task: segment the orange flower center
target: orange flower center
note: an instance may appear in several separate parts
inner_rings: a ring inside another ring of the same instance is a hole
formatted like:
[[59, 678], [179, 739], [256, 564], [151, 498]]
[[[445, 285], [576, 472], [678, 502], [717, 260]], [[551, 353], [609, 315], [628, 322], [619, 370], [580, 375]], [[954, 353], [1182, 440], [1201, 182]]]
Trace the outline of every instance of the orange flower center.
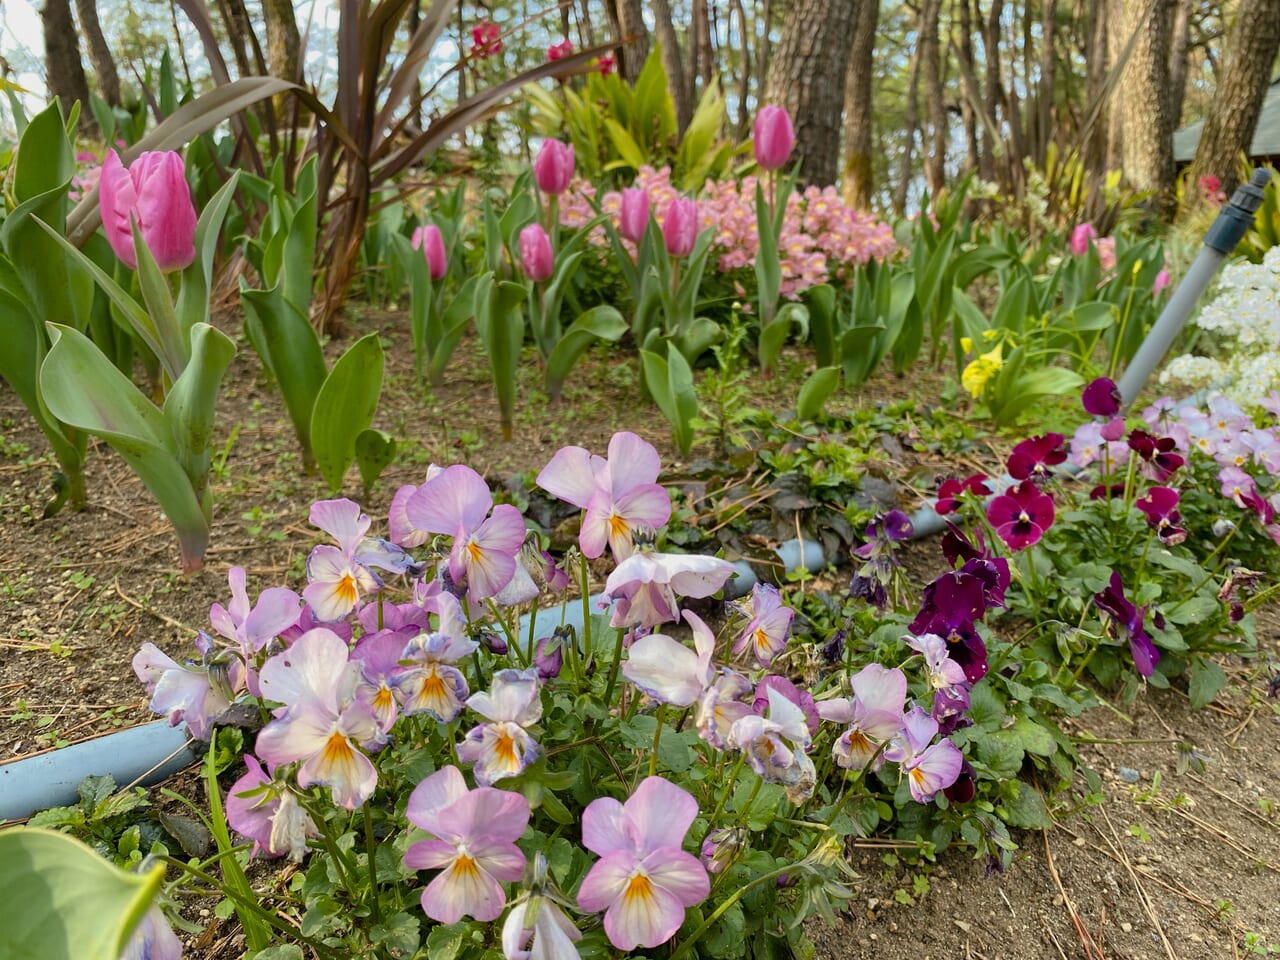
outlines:
[[608, 521], [610, 534], [611, 537], [618, 537], [625, 536], [629, 531], [629, 526], [626, 520], [616, 513], [611, 513]]
[[507, 769], [515, 770], [519, 768], [519, 763], [514, 738], [504, 729], [498, 735], [495, 743], [494, 750], [499, 759]]
[[627, 900], [639, 899], [647, 902], [651, 900], [653, 895], [652, 884], [648, 876], [638, 871], [630, 877], [624, 895]]
[[342, 600], [344, 604], [354, 606], [358, 599], [358, 590], [353, 576], [349, 573], [344, 573], [342, 577], [337, 581], [334, 590], [338, 598]]

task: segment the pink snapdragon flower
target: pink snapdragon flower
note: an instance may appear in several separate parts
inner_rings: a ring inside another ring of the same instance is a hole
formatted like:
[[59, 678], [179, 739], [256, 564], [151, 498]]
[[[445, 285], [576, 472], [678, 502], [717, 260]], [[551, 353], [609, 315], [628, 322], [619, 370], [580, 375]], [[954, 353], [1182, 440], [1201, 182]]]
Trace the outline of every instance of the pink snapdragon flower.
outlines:
[[447, 571], [455, 584], [465, 584], [471, 599], [477, 602], [496, 595], [514, 577], [517, 555], [525, 540], [525, 523], [518, 509], [510, 504], [494, 505], [488, 486], [476, 471], [466, 465], [453, 465], [443, 470], [412, 493], [404, 504], [405, 517], [413, 529], [453, 536]]
[[698, 859], [682, 849], [682, 840], [698, 814], [697, 802], [687, 791], [659, 777], [645, 778], [625, 804], [606, 796], [590, 802], [583, 815], [583, 845], [601, 857], [584, 878], [577, 897], [579, 908], [590, 913], [604, 911], [604, 929], [614, 948], [631, 953], [638, 946], [650, 950], [668, 941], [683, 924], [686, 909], [701, 902], [710, 892], [710, 879]]
[[591, 453], [583, 447], [569, 446], [560, 449], [538, 475], [536, 485], [558, 498], [586, 510], [579, 534], [579, 544], [586, 558], [602, 556], [607, 543], [617, 561], [626, 560], [632, 553], [634, 532], [639, 528], [654, 530], [664, 525], [670, 517], [671, 503], [665, 488], [656, 482], [661, 466], [656, 449], [634, 433], [623, 431], [614, 434], [609, 443], [607, 460]]
[[404, 865], [414, 870], [441, 869], [422, 893], [421, 905], [427, 916], [440, 923], [451, 924], [468, 915], [483, 923], [498, 919], [507, 901], [502, 884], [519, 880], [526, 864], [525, 855], [515, 844], [527, 827], [530, 815], [529, 802], [520, 794], [482, 786], [469, 792], [459, 768], [448, 765], [421, 781], [410, 795], [405, 814], [411, 822], [434, 837], [411, 845], [404, 855]]
[[296, 781], [303, 788], [316, 784], [329, 786], [336, 804], [351, 811], [362, 805], [374, 793], [378, 773], [360, 747], [380, 747], [384, 739], [370, 706], [353, 696], [360, 665], [349, 662], [347, 643], [330, 631], [320, 627], [301, 636], [288, 650], [269, 659], [261, 670], [260, 683], [263, 697], [284, 704], [257, 737], [256, 751], [270, 765], [300, 762]]
[[197, 218], [181, 155], [173, 151], [144, 151], [125, 169], [117, 153], [111, 149], [104, 160], [99, 179], [99, 202], [104, 232], [114, 253], [130, 269], [138, 268], [130, 223], [136, 223], [141, 239], [162, 271], [169, 272], [184, 269], [196, 258], [194, 242]]
[[473, 728], [456, 750], [459, 760], [475, 763], [473, 773], [477, 782], [486, 787], [501, 779], [518, 775], [541, 754], [541, 748], [526, 729], [541, 720], [542, 706], [537, 669], [522, 670], [503, 669], [494, 675], [490, 692], [479, 691], [468, 699], [466, 706], [489, 721]]

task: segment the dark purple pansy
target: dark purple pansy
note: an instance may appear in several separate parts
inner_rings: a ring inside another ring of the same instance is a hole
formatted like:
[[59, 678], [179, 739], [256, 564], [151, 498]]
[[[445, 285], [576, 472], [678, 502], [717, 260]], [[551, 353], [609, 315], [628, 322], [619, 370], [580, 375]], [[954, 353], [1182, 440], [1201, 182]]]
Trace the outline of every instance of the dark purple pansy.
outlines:
[[964, 760], [959, 774], [951, 786], [944, 788], [943, 793], [951, 803], [967, 803], [973, 799], [976, 791], [975, 776], [975, 771], [968, 761]]
[[964, 669], [967, 681], [974, 684], [987, 673], [987, 653], [985, 644], [975, 628], [976, 622], [982, 618], [987, 607], [986, 588], [982, 580], [968, 573], [954, 572], [944, 574], [925, 587], [921, 611], [908, 627], [909, 631], [917, 636], [932, 633], [947, 641], [949, 655]]
[[1145, 496], [1135, 501], [1134, 505], [1146, 515], [1148, 523], [1154, 528], [1159, 539], [1167, 545], [1175, 545], [1186, 539], [1186, 531], [1180, 527], [1181, 517], [1178, 508], [1180, 497], [1178, 491], [1171, 488], [1156, 486], [1149, 489]]
[[982, 474], [973, 474], [963, 480], [953, 477], [946, 478], [939, 483], [935, 511], [941, 516], [954, 512], [960, 508], [962, 504], [960, 497], [963, 493], [967, 492], [986, 497], [992, 492], [986, 483], [987, 477]]
[[1110, 379], [1106, 377], [1099, 377], [1086, 386], [1083, 392], [1082, 401], [1085, 411], [1094, 416], [1111, 417], [1119, 413], [1122, 397], [1117, 385]]
[[1009, 456], [1007, 463], [1008, 472], [1013, 479], [1020, 480], [1048, 477], [1051, 467], [1064, 462], [1067, 456], [1064, 435], [1052, 432], [1041, 436], [1032, 437], [1017, 444]]
[[1123, 497], [1125, 489], [1125, 483], [1116, 483], [1112, 484], [1100, 484], [1094, 487], [1090, 492], [1089, 496], [1091, 500], [1115, 499]]
[[1171, 437], [1157, 437], [1140, 429], [1135, 429], [1128, 436], [1128, 446], [1145, 461], [1150, 463], [1159, 480], [1165, 480], [1186, 462], [1182, 456], [1173, 452], [1176, 448], [1176, 440]]
[[996, 532], [1011, 550], [1021, 550], [1038, 542], [1054, 521], [1054, 504], [1052, 498], [1038, 489], [1032, 481], [1026, 479], [1016, 487], [992, 500], [988, 507], [987, 517]]
[[1150, 677], [1161, 656], [1143, 626], [1146, 608], [1137, 606], [1125, 598], [1121, 575], [1117, 571], [1113, 571], [1107, 588], [1093, 597], [1099, 609], [1111, 617], [1114, 623], [1120, 627], [1129, 641], [1131, 655], [1137, 671], [1145, 677]]

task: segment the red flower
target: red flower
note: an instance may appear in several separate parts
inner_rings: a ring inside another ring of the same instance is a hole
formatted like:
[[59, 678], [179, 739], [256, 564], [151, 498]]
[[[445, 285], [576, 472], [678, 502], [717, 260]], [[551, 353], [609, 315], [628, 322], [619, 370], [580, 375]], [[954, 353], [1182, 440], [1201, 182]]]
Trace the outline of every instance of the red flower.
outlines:
[[1037, 543], [1054, 522], [1054, 504], [1052, 498], [1038, 489], [1032, 481], [1026, 480], [1010, 491], [994, 498], [989, 505], [987, 516], [996, 532], [1010, 549], [1017, 551]]
[[548, 61], [556, 61], [567, 58], [573, 54], [574, 50], [572, 42], [567, 38], [559, 43], [550, 45], [547, 49], [547, 57]]
[[1066, 460], [1065, 438], [1062, 434], [1049, 433], [1024, 440], [1015, 446], [1007, 462], [1008, 474], [1015, 480], [1026, 480], [1030, 478], [1043, 478], [1049, 475], [1049, 468]]
[[470, 57], [482, 59], [502, 53], [503, 45], [500, 27], [491, 21], [485, 20], [473, 26], [472, 31], [473, 43], [469, 51]]
[[954, 512], [960, 508], [962, 504], [960, 497], [965, 491], [981, 496], [986, 496], [992, 492], [986, 484], [986, 476], [982, 474], [973, 474], [962, 481], [957, 478], [950, 477], [942, 481], [939, 485], [935, 511], [941, 516]]

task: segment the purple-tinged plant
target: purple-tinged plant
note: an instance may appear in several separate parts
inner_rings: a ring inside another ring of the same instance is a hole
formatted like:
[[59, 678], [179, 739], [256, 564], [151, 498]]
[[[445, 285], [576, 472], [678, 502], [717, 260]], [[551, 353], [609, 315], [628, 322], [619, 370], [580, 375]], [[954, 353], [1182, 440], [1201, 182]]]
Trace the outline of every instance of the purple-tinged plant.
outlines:
[[337, 540], [338, 546], [321, 545], [314, 548], [307, 560], [308, 585], [303, 591], [303, 596], [317, 619], [323, 622], [332, 622], [344, 619], [370, 595], [381, 589], [382, 581], [368, 568], [377, 566], [399, 573], [411, 568], [412, 562], [403, 551], [388, 543], [364, 537], [372, 522], [356, 503], [345, 498], [317, 501], [311, 507], [310, 522]]
[[361, 664], [360, 676], [354, 691], [355, 696], [369, 705], [383, 733], [389, 733], [399, 715], [399, 702], [397, 698], [400, 677], [412, 668], [400, 665], [408, 640], [404, 631], [387, 629], [364, 634], [351, 652], [351, 661]]
[[864, 561], [855, 572], [851, 581], [849, 592], [852, 597], [859, 598], [882, 610], [888, 605], [888, 589], [893, 579], [894, 570], [898, 565], [893, 553], [893, 545], [912, 536], [913, 526], [909, 518], [903, 511], [895, 509], [875, 517], [865, 529], [866, 542], [853, 550], [853, 555]]
[[210, 607], [210, 622], [217, 633], [238, 645], [246, 659], [266, 646], [268, 642], [296, 623], [302, 611], [302, 602], [293, 590], [280, 587], [267, 588], [260, 593], [256, 604], [251, 605], [246, 588], [246, 576], [243, 568], [237, 566], [229, 569], [228, 580], [232, 598], [227, 608], [216, 602]]
[[636, 244], [643, 238], [649, 222], [651, 206], [649, 192], [642, 187], [631, 187], [621, 190], [620, 207], [618, 228], [621, 235]]
[[694, 650], [664, 634], [652, 633], [641, 637], [629, 647], [627, 661], [621, 665], [622, 675], [649, 697], [659, 702], [688, 707], [698, 702], [712, 685], [716, 673], [711, 663], [715, 647], [715, 636], [700, 617], [690, 611], [683, 611], [683, 617], [693, 630]]
[[737, 605], [751, 618], [733, 646], [733, 652], [740, 655], [749, 645], [759, 665], [768, 667], [786, 647], [795, 610], [783, 604], [779, 591], [773, 585], [757, 583], [753, 588], [749, 599]]
[[962, 760], [961, 769], [956, 779], [950, 786], [943, 788], [943, 793], [951, 803], [956, 804], [968, 803], [973, 800], [976, 793], [976, 772], [967, 760]]
[[970, 683], [977, 683], [987, 673], [987, 653], [985, 644], [974, 626], [983, 616], [988, 606], [987, 585], [977, 576], [961, 571], [941, 575], [925, 587], [921, 611], [907, 628], [913, 635], [935, 634], [946, 640], [951, 657], [962, 666]]
[[407, 715], [426, 713], [444, 723], [452, 722], [461, 713], [470, 690], [463, 674], [454, 664], [475, 652], [479, 643], [468, 638], [465, 618], [458, 600], [452, 594], [442, 593], [434, 599], [439, 612], [439, 628], [433, 632], [424, 632], [411, 639], [403, 648], [400, 659], [407, 662], [405, 668], [395, 675], [394, 683], [402, 698], [403, 712]]
[[797, 806], [811, 796], [816, 784], [816, 769], [807, 754], [812, 742], [807, 718], [803, 710], [776, 687], [767, 691], [768, 703], [768, 717], [753, 712], [737, 720], [731, 727], [727, 740], [729, 746], [743, 751], [748, 764], [765, 782], [781, 784], [787, 791], [788, 799]]
[[1119, 442], [1121, 434], [1108, 438], [1103, 435], [1105, 425], [1096, 420], [1084, 423], [1077, 429], [1070, 442], [1070, 461], [1078, 467], [1083, 468], [1100, 461], [1104, 463], [1107, 469], [1114, 469], [1126, 463], [1130, 452], [1126, 443]]
[[1151, 676], [1160, 658], [1159, 652], [1144, 628], [1143, 624], [1146, 607], [1138, 607], [1125, 598], [1122, 579], [1119, 571], [1112, 571], [1108, 588], [1094, 596], [1095, 604], [1111, 618], [1112, 623], [1117, 626], [1128, 640], [1135, 668], [1145, 677]]
[[412, 844], [404, 854], [404, 865], [413, 870], [434, 869], [442, 870], [422, 892], [421, 903], [425, 915], [440, 923], [451, 924], [468, 915], [481, 922], [497, 920], [505, 906], [506, 897], [502, 884], [520, 880], [527, 858], [515, 843], [523, 834], [530, 818], [529, 802], [520, 794], [482, 786], [469, 792], [459, 768], [448, 765], [420, 782], [410, 795], [405, 815], [414, 824], [431, 834], [434, 838]]
[[152, 904], [146, 911], [120, 954], [120, 960], [180, 960], [182, 953], [182, 942], [174, 932], [162, 909], [158, 906]]
[[455, 584], [464, 584], [472, 601], [480, 601], [497, 595], [513, 577], [516, 569], [516, 555], [524, 544], [526, 529], [520, 510], [509, 504], [494, 505], [488, 486], [477, 472], [465, 465], [454, 465], [445, 469], [417, 489], [405, 503], [405, 516], [414, 529], [452, 536], [453, 540], [448, 562], [448, 572]]
[[820, 719], [814, 698], [808, 691], [800, 688], [787, 678], [779, 675], [767, 675], [760, 680], [753, 694], [752, 711], [758, 715], [763, 716], [770, 703], [770, 691], [775, 690], [800, 709], [804, 715], [807, 728], [811, 736], [816, 737], [819, 729]]
[[919, 637], [908, 635], [903, 638], [906, 644], [912, 649], [920, 653], [924, 661], [923, 673], [931, 688], [936, 692], [945, 692], [955, 697], [961, 687], [967, 686], [967, 679], [963, 667], [949, 656], [948, 645], [944, 639], [934, 634], [926, 634]]
[[966, 492], [978, 497], [985, 497], [993, 493], [987, 483], [988, 478], [983, 474], [973, 474], [963, 480], [953, 477], [946, 478], [939, 482], [935, 510], [941, 517], [961, 509], [962, 503], [961, 498]]
[[699, 859], [708, 873], [713, 875], [722, 873], [737, 857], [740, 851], [746, 846], [747, 834], [743, 828], [735, 827], [712, 828], [707, 834], [701, 846]]
[[250, 855], [271, 858], [287, 855], [293, 862], [300, 862], [307, 854], [306, 840], [320, 835], [310, 815], [300, 806], [294, 793], [288, 786], [273, 779], [253, 754], [244, 754], [247, 770], [228, 791], [225, 809], [227, 822], [236, 832], [255, 842]]
[[542, 714], [538, 675], [536, 669], [521, 670], [505, 669], [495, 673], [490, 692], [479, 691], [468, 699], [467, 706], [488, 721], [471, 729], [456, 750], [459, 760], [474, 763], [473, 775], [479, 784], [486, 787], [501, 779], [518, 775], [539, 756], [541, 749], [526, 728], [538, 722]]
[[388, 522], [391, 541], [406, 549], [412, 549], [427, 543], [431, 536], [431, 532], [416, 527], [408, 517], [407, 505], [412, 497], [421, 487], [442, 473], [445, 469], [433, 463], [428, 466], [423, 484], [417, 486], [410, 484], [400, 486], [392, 498], [388, 513]]
[[879, 769], [885, 761], [881, 747], [902, 733], [908, 679], [901, 670], [871, 662], [850, 679], [853, 698], [839, 697], [817, 702], [817, 709], [821, 719], [849, 726], [834, 743], [832, 752], [837, 765], [845, 769], [861, 770], [872, 764], [871, 770]]
[[745, 676], [723, 667], [705, 690], [698, 704], [695, 725], [700, 737], [715, 748], [723, 750], [728, 746], [728, 738], [735, 722], [753, 712], [750, 700], [752, 693], [752, 684]]
[[561, 632], [562, 628], [558, 628], [553, 636], [538, 639], [535, 648], [533, 662], [539, 679], [545, 682], [558, 677], [563, 667], [563, 646], [568, 640]]
[[256, 753], [271, 766], [301, 761], [296, 780], [303, 789], [316, 783], [330, 787], [335, 804], [352, 811], [370, 798], [377, 784], [377, 771], [359, 747], [380, 746], [384, 739], [369, 705], [354, 698], [353, 692], [359, 665], [349, 662], [347, 644], [330, 631], [318, 627], [299, 638], [288, 650], [269, 659], [261, 670], [260, 683], [263, 697], [283, 704], [272, 721], [258, 733]]
[[773, 105], [764, 105], [758, 110], [753, 126], [753, 151], [758, 167], [763, 170], [778, 170], [786, 165], [790, 157], [795, 141], [794, 129], [788, 112], [785, 108]]
[[1007, 461], [1007, 468], [1010, 476], [1015, 480], [1024, 481], [1030, 479], [1047, 479], [1051, 474], [1051, 468], [1066, 461], [1065, 437], [1061, 434], [1051, 432], [1044, 435], [1028, 438], [1015, 446]]
[[1082, 394], [1082, 404], [1086, 412], [1093, 416], [1111, 418], [1119, 414], [1123, 398], [1116, 383], [1108, 377], [1098, 377], [1087, 385]]
[[670, 554], [642, 551], [633, 554], [619, 564], [606, 580], [606, 589], [601, 598], [602, 605], [615, 604], [611, 624], [616, 627], [636, 627], [647, 629], [679, 618], [676, 596], [700, 599], [710, 596], [719, 591], [734, 573], [734, 565], [722, 559], [698, 555]]
[[528, 279], [536, 283], [548, 280], [554, 272], [555, 260], [550, 238], [545, 229], [538, 223], [531, 223], [521, 230], [519, 236], [519, 246], [521, 257], [521, 266]]
[[608, 796], [592, 800], [583, 814], [583, 845], [601, 857], [583, 880], [576, 900], [581, 910], [592, 913], [604, 911], [604, 929], [614, 948], [629, 952], [639, 946], [650, 950], [668, 941], [683, 924], [686, 909], [701, 902], [710, 892], [710, 879], [699, 861], [682, 849], [683, 839], [698, 813], [697, 802], [687, 791], [659, 777], [647, 777], [624, 804]]
[[1052, 498], [1038, 489], [1033, 481], [1028, 479], [1009, 491], [992, 499], [987, 510], [987, 517], [996, 533], [1011, 550], [1018, 551], [1037, 543], [1054, 522], [1054, 503]]
[[573, 147], [558, 140], [549, 138], [543, 141], [533, 165], [534, 178], [540, 191], [549, 196], [559, 196], [568, 188], [575, 172], [575, 157]]
[[674, 197], [666, 208], [662, 224], [662, 233], [667, 252], [673, 257], [686, 257], [693, 251], [699, 232], [698, 206], [694, 199], [682, 197]]
[[656, 530], [668, 521], [671, 511], [670, 497], [662, 486], [656, 482], [661, 466], [656, 449], [634, 433], [620, 431], [611, 437], [606, 460], [577, 445], [560, 448], [536, 478], [537, 485], [554, 496], [586, 511], [579, 534], [579, 544], [585, 556], [593, 559], [602, 555], [607, 544], [618, 562], [631, 557], [636, 529]]
[[1186, 540], [1186, 530], [1180, 527], [1182, 520], [1178, 507], [1180, 496], [1177, 490], [1171, 488], [1158, 486], [1149, 488], [1145, 496], [1135, 501], [1134, 505], [1146, 515], [1149, 525], [1154, 528], [1159, 539], [1167, 545], [1175, 545]]

